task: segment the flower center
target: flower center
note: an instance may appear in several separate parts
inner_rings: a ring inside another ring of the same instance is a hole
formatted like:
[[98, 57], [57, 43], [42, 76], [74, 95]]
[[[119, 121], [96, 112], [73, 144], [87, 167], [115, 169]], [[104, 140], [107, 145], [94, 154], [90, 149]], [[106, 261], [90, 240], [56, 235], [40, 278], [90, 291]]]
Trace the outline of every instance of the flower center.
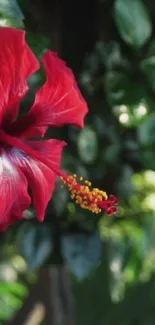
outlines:
[[118, 201], [116, 197], [111, 194], [108, 198], [106, 192], [102, 191], [97, 188], [92, 188], [91, 182], [85, 180], [81, 177], [79, 178], [79, 182], [77, 182], [77, 178], [75, 174], [70, 176], [63, 172], [48, 159], [38, 152], [29, 147], [28, 145], [0, 130], [0, 140], [6, 144], [19, 149], [25, 152], [34, 158], [38, 160], [50, 168], [55, 174], [61, 178], [63, 185], [66, 185], [71, 193], [71, 199], [75, 199], [75, 202], [81, 206], [81, 208], [86, 209], [98, 214], [104, 209], [108, 215], [110, 215], [117, 212], [117, 207]]
[[107, 194], [103, 191], [98, 189], [99, 188], [92, 188], [92, 184], [88, 180], [84, 180], [81, 176], [78, 181], [77, 183], [77, 178], [76, 174], [70, 176], [66, 175], [66, 177], [62, 176], [60, 177], [62, 181], [62, 186], [66, 185], [68, 188], [71, 194], [71, 199], [74, 199], [76, 203], [80, 205], [81, 208], [86, 209], [92, 212], [97, 214], [101, 212], [103, 208], [109, 216], [110, 215], [117, 212], [117, 210], [116, 206], [118, 203], [118, 201], [116, 197], [112, 195], [108, 198]]

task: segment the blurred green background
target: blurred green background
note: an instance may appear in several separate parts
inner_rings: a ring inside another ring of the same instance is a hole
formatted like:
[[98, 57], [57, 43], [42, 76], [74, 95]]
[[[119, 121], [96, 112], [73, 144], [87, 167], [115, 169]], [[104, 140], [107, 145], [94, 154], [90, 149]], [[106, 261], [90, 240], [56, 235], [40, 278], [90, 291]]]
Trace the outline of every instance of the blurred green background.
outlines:
[[[88, 325], [155, 325], [155, 319], [155, 2], [151, 0], [84, 0], [49, 1], [45, 0], [0, 0], [0, 26], [12, 26], [26, 30], [27, 42], [39, 59], [50, 48], [58, 53], [74, 71], [81, 90], [89, 106], [89, 114], [86, 118], [85, 128], [80, 130], [72, 126], [49, 130], [48, 136], [66, 140], [68, 145], [63, 154], [62, 168], [70, 173], [75, 173], [92, 181], [94, 186], [113, 194], [119, 198], [120, 206], [117, 216], [94, 215], [81, 209], [70, 201], [67, 189], [61, 188], [58, 180], [54, 195], [48, 207], [45, 222], [40, 225], [36, 220], [33, 208], [25, 212], [25, 219], [0, 235], [0, 324]], [[30, 108], [33, 102], [35, 92], [46, 79], [43, 69], [29, 79], [30, 91], [21, 104], [22, 113]], [[37, 322], [37, 311], [33, 323], [24, 322], [38, 299], [41, 304], [38, 308], [40, 315]], [[28, 301], [28, 309], [20, 309]], [[32, 294], [33, 286], [37, 289], [37, 294]], [[21, 314], [15, 318], [19, 309]], [[42, 305], [45, 309], [42, 314]]]

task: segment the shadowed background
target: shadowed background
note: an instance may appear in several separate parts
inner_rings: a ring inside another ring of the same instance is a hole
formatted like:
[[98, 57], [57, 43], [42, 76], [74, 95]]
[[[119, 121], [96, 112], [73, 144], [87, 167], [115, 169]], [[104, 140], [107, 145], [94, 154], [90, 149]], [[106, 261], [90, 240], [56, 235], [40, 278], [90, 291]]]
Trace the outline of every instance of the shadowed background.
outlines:
[[[12, 26], [25, 29], [27, 42], [39, 59], [48, 48], [58, 52], [60, 57], [64, 59], [74, 72], [83, 95], [89, 104], [89, 113], [85, 120], [85, 128], [81, 130], [72, 126], [66, 126], [60, 129], [52, 128], [48, 131], [48, 136], [69, 142], [63, 153], [62, 168], [70, 173], [75, 173], [91, 181], [94, 186], [116, 195], [119, 199], [120, 207], [117, 215], [108, 217], [104, 214], [96, 215], [82, 210], [72, 202], [66, 189], [61, 187], [58, 179], [53, 197], [48, 207], [44, 224], [38, 224], [33, 207], [24, 213], [26, 218], [0, 235], [0, 324], [37, 325], [37, 324], [56, 325], [155, 325], [155, 319], [155, 114], [155, 3], [150, 0], [96, 0], [92, 1], [68, 0], [64, 1], [30, 0], [0, 0], [0, 26]], [[21, 114], [28, 110], [33, 103], [35, 92], [46, 79], [42, 69], [29, 79], [30, 91], [21, 104]]]

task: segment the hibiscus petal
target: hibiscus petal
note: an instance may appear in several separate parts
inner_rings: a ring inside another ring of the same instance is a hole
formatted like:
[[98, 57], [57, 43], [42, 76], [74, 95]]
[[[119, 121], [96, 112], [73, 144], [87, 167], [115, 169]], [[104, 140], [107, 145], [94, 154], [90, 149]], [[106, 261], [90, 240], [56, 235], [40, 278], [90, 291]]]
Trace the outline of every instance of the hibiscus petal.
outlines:
[[[33, 201], [34, 205], [39, 221], [43, 221], [47, 205], [52, 195], [53, 191], [55, 187], [56, 174], [48, 167], [44, 164], [39, 161], [32, 158], [30, 156], [16, 148], [12, 148], [10, 151], [10, 156], [12, 160], [15, 165], [26, 177], [28, 181], [30, 187], [32, 191]], [[62, 150], [65, 145], [65, 142], [57, 140], [48, 140], [40, 142], [41, 141], [30, 141], [26, 143], [33, 149], [44, 155], [49, 159], [50, 163], [57, 167], [59, 167], [61, 159]]]
[[0, 231], [4, 231], [8, 226], [12, 224], [16, 221], [22, 218], [23, 212], [25, 210], [30, 206], [31, 201], [30, 197], [27, 192], [27, 188], [28, 184], [25, 176], [19, 171], [15, 168], [9, 157], [4, 149], [1, 149], [0, 166]]
[[65, 62], [58, 58], [56, 53], [49, 51], [43, 56], [43, 61], [47, 77], [47, 81], [38, 91], [35, 98], [35, 101], [30, 111], [21, 119], [15, 123], [12, 127], [12, 134], [24, 137], [30, 137], [39, 135], [43, 136], [49, 126], [54, 126], [58, 127], [67, 124], [74, 124], [80, 127], [84, 127], [84, 118], [88, 111], [87, 105], [79, 90], [75, 80], [75, 78], [71, 70], [66, 66]]
[[5, 28], [0, 28], [0, 48], [1, 46], [0, 55], [0, 123], [7, 128], [8, 124], [11, 124], [12, 121], [14, 121], [18, 113], [18, 107], [21, 100], [27, 92], [29, 88], [26, 82], [26, 79], [39, 68], [39, 63], [25, 41], [25, 31], [17, 30], [13, 28]]

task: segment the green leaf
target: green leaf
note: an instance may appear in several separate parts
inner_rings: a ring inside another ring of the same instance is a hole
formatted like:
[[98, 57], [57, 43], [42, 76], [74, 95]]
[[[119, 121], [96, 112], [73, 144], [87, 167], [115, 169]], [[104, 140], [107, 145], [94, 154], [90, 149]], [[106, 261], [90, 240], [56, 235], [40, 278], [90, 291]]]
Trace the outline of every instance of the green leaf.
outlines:
[[[2, 22], [3, 18], [8, 18], [8, 22], [10, 22], [10, 26], [22, 27], [24, 26], [23, 21], [24, 17], [22, 12], [16, 0], [1, 0], [0, 3], [0, 17], [1, 15], [0, 21], [0, 25], [4, 25]], [[5, 26], [7, 24], [7, 20], [6, 19], [6, 23]]]
[[87, 163], [92, 163], [95, 159], [97, 155], [98, 147], [97, 136], [95, 131], [93, 130], [88, 126], [86, 126], [80, 133], [78, 139], [78, 148], [79, 154], [82, 160]]
[[127, 75], [121, 72], [115, 71], [108, 71], [104, 76], [104, 85], [106, 93], [107, 99], [110, 105], [125, 104], [125, 100], [126, 94], [129, 88], [130, 82], [130, 81]]
[[105, 151], [104, 149], [104, 158], [106, 162], [112, 165], [114, 165], [118, 164], [119, 160], [119, 156], [121, 149], [121, 148], [120, 144], [116, 143], [114, 144], [113, 144], [109, 146], [108, 147]]
[[[11, 306], [8, 300], [8, 297], [7, 299], [2, 297], [0, 297], [0, 307], [1, 305], [0, 314], [0, 320], [5, 321], [9, 320], [12, 317], [14, 310], [13, 306]], [[0, 325], [4, 324], [5, 323], [0, 323]]]
[[67, 189], [63, 188], [62, 189], [59, 182], [58, 186], [56, 186], [56, 188], [55, 192], [53, 196], [53, 203], [58, 216], [60, 216], [62, 214], [66, 207], [68, 202], [68, 197], [69, 195]]
[[149, 150], [142, 150], [140, 153], [140, 159], [142, 163], [142, 164], [146, 169], [150, 169], [155, 171], [155, 156], [154, 152], [153, 152], [148, 149]]
[[139, 126], [138, 131], [138, 136], [139, 140], [142, 145], [151, 145], [155, 143], [155, 113], [152, 113], [147, 119], [146, 121]]
[[44, 224], [32, 225], [31, 223], [27, 222], [22, 225], [22, 226], [19, 231], [17, 241], [17, 246], [20, 254], [23, 256], [31, 270], [34, 270], [41, 266], [46, 260], [49, 256], [52, 250], [52, 239], [50, 229]]
[[151, 56], [153, 57], [150, 57], [142, 61], [141, 60], [140, 67], [141, 69], [145, 74], [153, 90], [155, 90], [155, 56]]
[[37, 34], [39, 35], [33, 33], [29, 31], [27, 31], [26, 36], [27, 41], [30, 47], [36, 55], [37, 57], [41, 58], [45, 52], [49, 49], [50, 45], [50, 40], [46, 37], [42, 35]]
[[25, 296], [27, 292], [27, 290], [25, 286], [23, 284], [14, 282], [10, 282], [0, 281], [0, 294], [1, 296], [5, 294], [8, 294], [10, 292], [12, 294], [19, 296]]
[[125, 198], [130, 197], [133, 192], [133, 186], [132, 181], [133, 171], [129, 164], [128, 166], [127, 164], [125, 165], [124, 165], [121, 172], [121, 176], [117, 183], [117, 189], [120, 194]]
[[141, 0], [116, 0], [115, 5], [115, 17], [118, 29], [120, 34], [124, 40], [124, 41], [128, 43], [136, 48], [139, 48], [143, 46], [146, 42], [150, 38], [152, 30], [152, 26], [148, 11], [147, 9]]
[[0, 281], [0, 307], [1, 305], [0, 312], [0, 320], [7, 320], [11, 318], [13, 313], [16, 310], [14, 309], [18, 309], [21, 307], [22, 301], [25, 296], [27, 293], [26, 287], [23, 285], [19, 283], [8, 282], [4, 282]]
[[96, 50], [99, 55], [101, 63], [102, 61], [108, 70], [118, 68], [121, 64], [122, 59], [121, 55], [120, 44], [114, 41], [112, 41], [107, 44], [105, 44], [102, 42], [98, 42], [96, 45]]
[[76, 276], [79, 280], [82, 280], [91, 270], [99, 261], [101, 257], [101, 246], [102, 248], [101, 241], [98, 233], [92, 234], [94, 235], [79, 234], [64, 236], [62, 238], [62, 252], [65, 259], [72, 271]]
[[108, 71], [104, 74], [104, 78], [103, 81], [107, 99], [110, 105], [134, 105], [139, 104], [139, 102], [147, 98], [148, 94], [145, 88], [137, 83], [125, 73], [118, 71]]
[[149, 101], [150, 103], [150, 97], [148, 91], [145, 86], [142, 85], [137, 82], [136, 81], [133, 77], [126, 72], [126, 73], [121, 71], [115, 70], [107, 70], [104, 74], [104, 75], [101, 79], [102, 84], [104, 88], [109, 105], [113, 106], [118, 105], [135, 105], [142, 101]]

